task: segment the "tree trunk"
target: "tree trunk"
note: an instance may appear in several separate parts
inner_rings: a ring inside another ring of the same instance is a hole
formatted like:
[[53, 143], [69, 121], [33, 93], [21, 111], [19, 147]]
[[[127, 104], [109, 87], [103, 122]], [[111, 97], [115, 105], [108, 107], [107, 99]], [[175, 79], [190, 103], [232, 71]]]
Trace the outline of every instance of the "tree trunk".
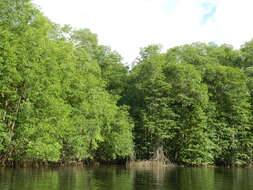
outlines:
[[169, 161], [164, 154], [163, 145], [160, 145], [162, 144], [158, 142], [160, 142], [159, 139], [156, 139], [156, 142], [154, 148], [154, 154], [152, 158], [152, 160], [157, 161], [157, 162], [165, 164], [170, 162]]

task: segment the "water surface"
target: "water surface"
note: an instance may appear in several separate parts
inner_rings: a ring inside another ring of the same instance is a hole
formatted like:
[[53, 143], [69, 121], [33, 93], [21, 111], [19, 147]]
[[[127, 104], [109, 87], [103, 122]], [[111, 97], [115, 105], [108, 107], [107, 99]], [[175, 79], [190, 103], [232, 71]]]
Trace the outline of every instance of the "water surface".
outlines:
[[156, 169], [126, 169], [122, 167], [106, 167], [102, 168], [95, 168], [91, 169], [83, 168], [71, 168], [49, 169], [0, 169], [0, 190], [166, 190], [244, 190], [253, 190], [253, 169], [249, 168], [237, 168], [233, 169], [223, 168], [178, 168]]

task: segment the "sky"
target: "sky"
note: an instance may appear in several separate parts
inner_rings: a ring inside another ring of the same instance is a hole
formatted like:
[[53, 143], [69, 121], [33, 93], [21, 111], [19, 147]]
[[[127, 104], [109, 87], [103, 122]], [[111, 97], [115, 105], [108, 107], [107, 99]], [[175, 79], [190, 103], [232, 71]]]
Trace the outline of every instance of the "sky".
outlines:
[[42, 12], [54, 22], [62, 25], [69, 24], [75, 29], [84, 28], [89, 28], [91, 32], [96, 33], [100, 44], [109, 46], [120, 53], [124, 59], [124, 62], [130, 65], [138, 55], [141, 48], [154, 44], [160, 44], [164, 50], [172, 47], [195, 42], [206, 42], [204, 43], [214, 42], [217, 44], [231, 44], [234, 48], [238, 48], [244, 43], [253, 38], [253, 25], [252, 23], [253, 13], [252, 9], [253, 5], [253, 0], [70, 0], [33, 0], [34, 3], [39, 6]]

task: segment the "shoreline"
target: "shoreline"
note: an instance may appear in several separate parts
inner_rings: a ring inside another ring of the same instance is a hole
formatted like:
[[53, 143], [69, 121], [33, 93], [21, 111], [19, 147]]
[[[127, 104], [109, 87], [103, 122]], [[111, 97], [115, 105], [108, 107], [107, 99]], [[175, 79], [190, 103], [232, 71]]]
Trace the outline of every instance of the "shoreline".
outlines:
[[162, 168], [173, 168], [177, 167], [194, 168], [253, 168], [253, 164], [243, 165], [216, 165], [212, 164], [202, 165], [186, 165], [160, 162], [155, 160], [151, 160], [131, 161], [126, 161], [125, 163], [121, 163], [111, 162], [106, 163], [94, 161], [88, 161], [82, 160], [84, 161], [68, 160], [60, 161], [56, 162], [50, 161], [28, 160], [16, 161], [10, 161], [10, 160], [5, 163], [0, 166], [0, 168], [58, 168], [71, 167], [75, 168], [75, 167], [79, 168], [92, 167], [115, 166], [123, 166], [130, 169], [135, 168], [145, 169]]

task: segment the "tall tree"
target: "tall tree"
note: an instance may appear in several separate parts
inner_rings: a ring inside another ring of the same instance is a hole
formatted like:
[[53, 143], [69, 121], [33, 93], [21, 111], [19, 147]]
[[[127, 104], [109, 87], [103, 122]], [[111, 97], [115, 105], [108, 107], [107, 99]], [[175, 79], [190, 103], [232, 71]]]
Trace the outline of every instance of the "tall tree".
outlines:
[[203, 81], [207, 84], [210, 98], [208, 117], [209, 117], [208, 121], [209, 128], [213, 128], [213, 135], [214, 133], [213, 141], [218, 145], [214, 154], [216, 163], [225, 164], [245, 164], [250, 162], [252, 158], [252, 146], [251, 129], [252, 127], [249, 122], [250, 118], [250, 114], [249, 110], [250, 106], [249, 101], [249, 96], [247, 92], [246, 78], [242, 71], [238, 69], [219, 65], [217, 64], [202, 66], [202, 71]]

